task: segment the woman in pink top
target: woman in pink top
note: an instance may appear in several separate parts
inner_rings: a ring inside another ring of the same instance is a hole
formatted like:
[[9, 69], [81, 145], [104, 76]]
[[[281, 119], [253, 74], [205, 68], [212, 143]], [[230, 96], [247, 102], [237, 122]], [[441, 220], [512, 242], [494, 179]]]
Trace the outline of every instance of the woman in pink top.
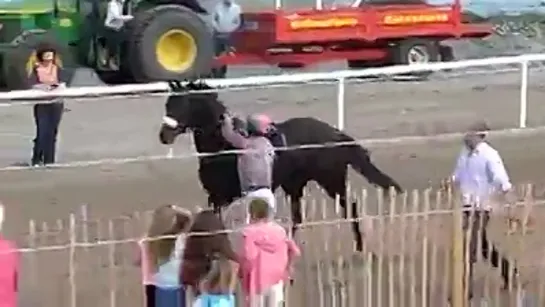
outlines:
[[[18, 284], [17, 280], [19, 260], [19, 255], [16, 247], [14, 243], [0, 236], [0, 307], [17, 307], [17, 300]], [[4, 207], [0, 202], [0, 231], [4, 220]]]
[[283, 290], [284, 282], [289, 278], [289, 274], [294, 258], [300, 255], [300, 251], [294, 241], [289, 239], [284, 228], [277, 223], [269, 219], [269, 206], [266, 200], [256, 198], [250, 202], [250, 224], [242, 228], [243, 245], [240, 257], [240, 268], [242, 287], [245, 293], [246, 306], [279, 306], [284, 300]]

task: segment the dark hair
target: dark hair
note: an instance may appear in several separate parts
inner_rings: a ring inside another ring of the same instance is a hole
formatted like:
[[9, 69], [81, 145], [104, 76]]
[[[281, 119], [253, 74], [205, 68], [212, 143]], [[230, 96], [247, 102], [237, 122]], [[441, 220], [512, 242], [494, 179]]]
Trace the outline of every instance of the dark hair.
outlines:
[[43, 61], [43, 55], [47, 52], [52, 52], [55, 54], [57, 53], [56, 49], [51, 44], [45, 43], [41, 43], [36, 49], [36, 56], [39, 62]]
[[484, 139], [486, 136], [488, 131], [490, 131], [490, 127], [488, 125], [485, 121], [479, 121], [472, 124], [469, 129], [469, 133], [477, 136]]
[[205, 276], [211, 267], [212, 261], [219, 258], [228, 259], [236, 262], [237, 256], [232, 247], [227, 234], [223, 232], [226, 228], [221, 219], [211, 210], [205, 210], [196, 214], [194, 218], [190, 233], [217, 232], [221, 232], [211, 235], [195, 235], [187, 238], [183, 256], [183, 268], [181, 268], [181, 279], [184, 284], [196, 286], [201, 278]]

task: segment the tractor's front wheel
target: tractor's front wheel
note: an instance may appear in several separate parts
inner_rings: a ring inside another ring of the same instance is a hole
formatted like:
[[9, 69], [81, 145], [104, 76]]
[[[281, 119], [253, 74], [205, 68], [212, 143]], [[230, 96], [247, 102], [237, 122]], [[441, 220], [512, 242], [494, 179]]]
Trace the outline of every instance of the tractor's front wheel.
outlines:
[[210, 28], [198, 14], [185, 7], [177, 5], [161, 5], [135, 15], [128, 40], [128, 58], [133, 76], [138, 82], [145, 82], [165, 80], [178, 80], [199, 77], [210, 73], [214, 59], [214, 45], [212, 32]]

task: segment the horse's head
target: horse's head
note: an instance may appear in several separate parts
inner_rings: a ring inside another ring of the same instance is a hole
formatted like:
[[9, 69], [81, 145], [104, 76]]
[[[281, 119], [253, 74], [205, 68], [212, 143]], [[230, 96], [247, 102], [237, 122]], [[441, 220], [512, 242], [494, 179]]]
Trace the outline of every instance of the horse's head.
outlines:
[[220, 120], [221, 115], [225, 112], [226, 108], [218, 98], [218, 94], [214, 92], [209, 92], [195, 93], [194, 91], [203, 91], [212, 90], [209, 86], [203, 83], [192, 83], [182, 86], [178, 83], [175, 83], [175, 93], [168, 97], [165, 107], [165, 115], [160, 130], [159, 137], [162, 144], [172, 144], [175, 140], [177, 136], [190, 130], [205, 130], [210, 127], [216, 127]]

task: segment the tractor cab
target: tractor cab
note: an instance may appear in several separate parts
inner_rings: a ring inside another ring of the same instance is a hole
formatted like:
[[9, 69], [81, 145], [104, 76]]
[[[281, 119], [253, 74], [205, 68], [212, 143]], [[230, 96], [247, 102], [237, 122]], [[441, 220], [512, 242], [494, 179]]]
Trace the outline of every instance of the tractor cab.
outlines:
[[[122, 47], [123, 39], [122, 35], [125, 26], [120, 29], [115, 29], [109, 28], [106, 24], [108, 5], [111, 0], [89, 0], [93, 2], [93, 11], [88, 21], [88, 28], [93, 30], [90, 39], [90, 44], [88, 51], [87, 61], [89, 66], [95, 67], [98, 72], [111, 71], [119, 71], [120, 67], [120, 63], [121, 53], [118, 49]], [[126, 12], [132, 10], [133, 1], [127, 1], [123, 3], [123, 15], [132, 16]]]

